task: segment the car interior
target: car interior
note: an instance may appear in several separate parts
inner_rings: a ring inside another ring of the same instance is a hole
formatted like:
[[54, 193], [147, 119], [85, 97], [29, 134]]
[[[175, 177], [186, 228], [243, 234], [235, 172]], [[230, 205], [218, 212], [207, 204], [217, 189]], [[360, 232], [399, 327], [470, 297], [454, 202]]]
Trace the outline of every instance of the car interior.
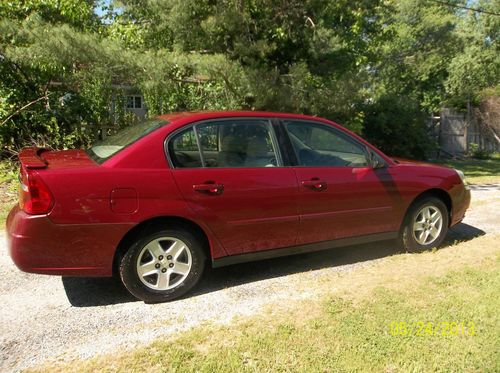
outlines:
[[353, 141], [346, 138], [339, 134], [335, 130], [323, 125], [307, 124], [300, 122], [285, 122], [291, 142], [296, 154], [300, 166], [309, 166], [364, 167], [368, 165], [366, 152], [362, 145], [357, 144]]
[[[206, 167], [272, 167], [277, 166], [276, 155], [271, 141], [269, 125], [266, 121], [240, 121], [233, 123], [211, 123], [197, 127], [200, 144], [203, 152], [203, 156]], [[202, 165], [194, 132], [192, 128], [175, 137], [171, 142], [170, 151], [172, 161], [176, 167], [184, 168], [189, 167], [201, 167]]]
[[[248, 121], [207, 123], [197, 126], [198, 138], [206, 167], [228, 168], [233, 167], [271, 167], [279, 165], [273, 146], [269, 122], [259, 120]], [[287, 125], [288, 132], [300, 166], [366, 167], [368, 164], [366, 151], [362, 146], [340, 136], [334, 132], [321, 127], [295, 122]], [[176, 168], [192, 168], [203, 167], [194, 128], [190, 128], [176, 136], [169, 144], [171, 160]]]

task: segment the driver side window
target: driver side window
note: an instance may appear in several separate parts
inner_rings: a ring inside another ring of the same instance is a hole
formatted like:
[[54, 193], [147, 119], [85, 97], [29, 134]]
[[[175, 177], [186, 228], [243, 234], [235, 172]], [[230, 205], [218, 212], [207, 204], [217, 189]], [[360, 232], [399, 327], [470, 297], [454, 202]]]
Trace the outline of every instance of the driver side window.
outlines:
[[285, 124], [300, 166], [310, 166], [351, 167], [367, 167], [368, 163], [364, 146], [349, 138], [348, 135], [344, 134], [332, 127], [322, 124], [312, 122], [300, 121], [287, 121]]

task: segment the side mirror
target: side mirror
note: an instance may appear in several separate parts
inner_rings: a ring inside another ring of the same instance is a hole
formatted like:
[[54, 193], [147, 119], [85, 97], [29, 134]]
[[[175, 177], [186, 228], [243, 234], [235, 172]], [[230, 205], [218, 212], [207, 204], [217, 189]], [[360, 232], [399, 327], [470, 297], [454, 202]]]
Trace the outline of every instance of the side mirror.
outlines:
[[375, 152], [374, 153], [371, 149], [367, 148], [369, 165], [374, 169], [384, 168], [386, 165]]

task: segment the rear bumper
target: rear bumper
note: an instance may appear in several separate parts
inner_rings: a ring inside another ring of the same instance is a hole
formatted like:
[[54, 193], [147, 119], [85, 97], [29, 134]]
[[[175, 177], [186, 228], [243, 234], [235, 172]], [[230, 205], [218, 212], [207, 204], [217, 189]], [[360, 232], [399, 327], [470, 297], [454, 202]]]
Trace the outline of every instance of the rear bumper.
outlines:
[[133, 225], [125, 224], [55, 224], [45, 215], [30, 215], [21, 210], [16, 206], [11, 211], [7, 219], [7, 245], [9, 254], [17, 267], [24, 272], [59, 275], [76, 276], [111, 276], [114, 254], [121, 239]]

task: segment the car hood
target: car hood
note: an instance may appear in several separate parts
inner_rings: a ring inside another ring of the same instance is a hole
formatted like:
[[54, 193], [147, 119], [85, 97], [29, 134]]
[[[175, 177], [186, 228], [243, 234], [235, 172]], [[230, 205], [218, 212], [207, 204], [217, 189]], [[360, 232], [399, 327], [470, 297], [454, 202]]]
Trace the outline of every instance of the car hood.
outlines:
[[436, 164], [420, 161], [403, 158], [397, 157], [391, 157], [396, 163], [400, 165], [417, 166], [423, 166], [441, 168], [448, 168], [448, 167]]

